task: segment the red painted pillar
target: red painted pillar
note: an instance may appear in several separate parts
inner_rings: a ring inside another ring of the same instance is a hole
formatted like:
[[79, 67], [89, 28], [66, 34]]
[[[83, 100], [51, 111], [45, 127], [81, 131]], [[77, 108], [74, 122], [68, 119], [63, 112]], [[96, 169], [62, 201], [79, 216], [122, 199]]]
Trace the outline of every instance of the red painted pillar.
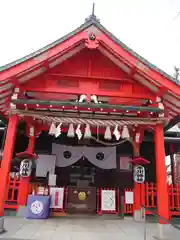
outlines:
[[136, 211], [140, 211], [141, 207], [141, 184], [137, 183], [134, 182], [134, 214]]
[[171, 168], [171, 175], [173, 187], [176, 183], [176, 177], [175, 162], [174, 153], [175, 153], [173, 144], [170, 144], [170, 154]]
[[[21, 206], [25, 206], [27, 202], [27, 198], [29, 193], [30, 181], [30, 177], [20, 177], [19, 191], [18, 198], [18, 205]], [[29, 142], [27, 151], [30, 153], [33, 153], [34, 152], [35, 140], [36, 139], [35, 136], [30, 136], [29, 138]]]
[[[165, 154], [164, 137], [164, 133], [163, 126], [161, 125], [157, 125], [155, 129], [155, 134], [154, 138], [155, 146], [156, 166], [156, 170], [157, 192], [157, 210], [159, 215], [169, 220], [170, 216], [169, 207], [168, 190], [167, 183], [167, 177], [165, 159]], [[160, 220], [159, 219], [159, 223], [165, 223], [164, 221]]]
[[[134, 201], [133, 210], [134, 220], [139, 221], [140, 221], [141, 217], [141, 184], [134, 182], [134, 187], [133, 191], [134, 197]], [[135, 158], [136, 157], [140, 156], [139, 155], [140, 144], [135, 142], [134, 143], [134, 147], [133, 145], [134, 149], [133, 150]]]
[[8, 125], [6, 137], [3, 154], [0, 171], [0, 216], [3, 216], [4, 208], [4, 203], [7, 192], [7, 186], [10, 168], [11, 166], [11, 162], [13, 155], [14, 148], [16, 135], [16, 131], [18, 122], [18, 117], [17, 115], [14, 115], [10, 116]]

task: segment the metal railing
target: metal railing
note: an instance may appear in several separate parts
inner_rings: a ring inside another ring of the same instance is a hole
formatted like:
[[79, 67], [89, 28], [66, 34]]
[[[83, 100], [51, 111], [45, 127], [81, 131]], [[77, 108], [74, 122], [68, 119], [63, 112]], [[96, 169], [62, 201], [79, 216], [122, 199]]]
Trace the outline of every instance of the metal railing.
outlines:
[[179, 226], [172, 222], [174, 221], [170, 220], [169, 220], [163, 217], [157, 213], [157, 211], [151, 208], [146, 207], [142, 205], [141, 204], [142, 212], [142, 217], [144, 221], [143, 220], [144, 224], [144, 240], [148, 239], [147, 238], [147, 230], [146, 221], [147, 223], [146, 218], [146, 211], [152, 212], [151, 213], [152, 215], [156, 217], [157, 217], [158, 220], [161, 220], [172, 226], [173, 228], [178, 230], [179, 232], [180, 230], [180, 226]]
[[[173, 227], [179, 230], [180, 232], [180, 226], [179, 226], [174, 223], [173, 224], [173, 220], [169, 220], [161, 216], [157, 213], [158, 212], [154, 210], [154, 207], [153, 209], [151, 208], [146, 207], [142, 205], [141, 207], [144, 209], [144, 213], [145, 213], [146, 210], [147, 210], [152, 213], [152, 215], [156, 216], [159, 220], [160, 219], [165, 222], [169, 224]], [[144, 214], [143, 213], [144, 216], [145, 218], [145, 214]]]

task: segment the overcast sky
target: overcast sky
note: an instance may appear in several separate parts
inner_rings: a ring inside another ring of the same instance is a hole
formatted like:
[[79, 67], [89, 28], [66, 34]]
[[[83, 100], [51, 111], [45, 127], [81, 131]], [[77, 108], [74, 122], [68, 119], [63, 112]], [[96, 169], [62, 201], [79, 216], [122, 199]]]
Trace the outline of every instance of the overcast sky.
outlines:
[[95, 10], [95, 14], [99, 17], [102, 24], [128, 46], [154, 64], [161, 68], [168, 73], [172, 75], [174, 71], [174, 65], [180, 67], [180, 14], [177, 16], [180, 11], [180, 0], [90, 0], [0, 0], [0, 66], [4, 65], [8, 63], [24, 56], [56, 40], [76, 28], [83, 23], [85, 18], [91, 13], [92, 7], [92, 3], [96, 2]]

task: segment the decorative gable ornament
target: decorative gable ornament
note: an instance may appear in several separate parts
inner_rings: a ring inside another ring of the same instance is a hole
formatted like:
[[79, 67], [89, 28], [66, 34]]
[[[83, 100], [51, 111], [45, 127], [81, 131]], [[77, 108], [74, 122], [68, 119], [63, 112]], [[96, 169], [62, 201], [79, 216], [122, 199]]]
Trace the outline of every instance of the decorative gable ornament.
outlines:
[[75, 137], [75, 133], [74, 129], [73, 124], [70, 124], [69, 127], [67, 134], [67, 136], [72, 138]]
[[104, 139], [109, 140], [113, 139], [112, 138], [111, 134], [111, 130], [109, 126], [107, 126], [105, 131], [104, 138]]
[[116, 138], [117, 142], [120, 138], [121, 136], [119, 129], [118, 131], [118, 125], [116, 125], [114, 129], [113, 134]]
[[91, 136], [91, 130], [89, 124], [87, 124], [85, 129], [84, 138], [87, 139], [91, 138], [92, 134]]
[[126, 125], [123, 127], [122, 134], [122, 138], [125, 139], [129, 139], [130, 137], [129, 131], [127, 126]]
[[88, 37], [88, 39], [86, 39], [85, 44], [86, 47], [90, 49], [97, 49], [99, 46], [99, 41], [98, 41], [96, 36], [95, 33], [90, 33]]

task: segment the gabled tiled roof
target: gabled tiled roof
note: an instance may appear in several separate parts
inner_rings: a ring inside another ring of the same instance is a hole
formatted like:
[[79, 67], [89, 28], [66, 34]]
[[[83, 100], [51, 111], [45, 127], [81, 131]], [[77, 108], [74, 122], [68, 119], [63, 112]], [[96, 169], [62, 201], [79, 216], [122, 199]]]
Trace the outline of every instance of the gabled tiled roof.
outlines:
[[96, 26], [98, 28], [106, 34], [113, 40], [118, 44], [119, 44], [121, 48], [125, 49], [126, 51], [130, 53], [143, 63], [152, 69], [158, 72], [162, 75], [175, 83], [180, 86], [180, 82], [157, 67], [139, 55], [127, 46], [117, 38], [110, 32], [100, 24], [100, 22], [95, 18], [97, 17], [91, 16], [86, 22], [76, 29], [63, 37], [48, 45], [42, 48], [37, 51], [26, 56], [8, 64], [1, 67], [0, 68], [0, 72], [1, 72], [7, 69], [23, 62], [27, 60], [37, 56], [42, 53], [43, 53], [66, 40], [71, 37], [86, 29], [92, 25]]

